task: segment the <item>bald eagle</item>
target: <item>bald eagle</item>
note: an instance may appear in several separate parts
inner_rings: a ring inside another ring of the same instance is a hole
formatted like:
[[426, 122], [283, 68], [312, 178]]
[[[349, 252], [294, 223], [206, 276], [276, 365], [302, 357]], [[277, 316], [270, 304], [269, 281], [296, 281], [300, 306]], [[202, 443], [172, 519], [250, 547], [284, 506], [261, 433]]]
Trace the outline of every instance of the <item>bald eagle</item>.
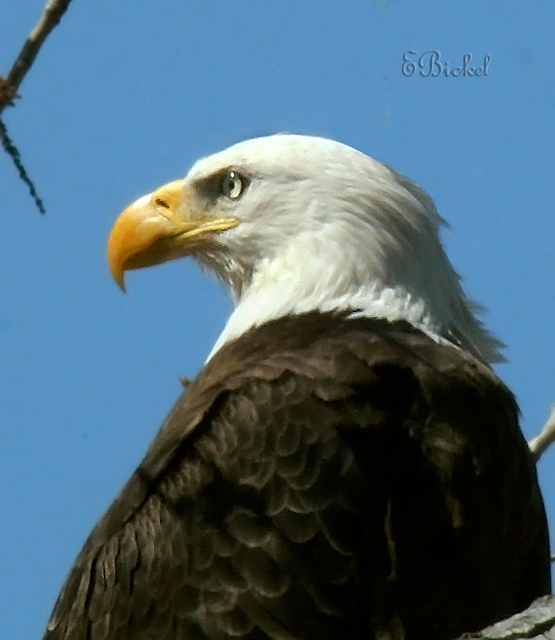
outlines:
[[92, 532], [69, 574], [44, 636], [48, 640], [446, 640], [481, 627], [521, 609], [551, 588], [546, 520], [533, 462], [518, 425], [518, 409], [513, 397], [489, 366], [500, 358], [500, 345], [479, 319], [438, 239], [442, 222], [430, 197], [408, 178], [346, 145], [315, 137], [280, 135], [245, 141], [196, 163], [185, 179], [172, 182], [131, 204], [116, 221], [107, 247], [114, 280], [123, 288], [125, 272], [190, 255], [230, 287], [236, 306], [201, 372], [178, 400], [135, 473]]

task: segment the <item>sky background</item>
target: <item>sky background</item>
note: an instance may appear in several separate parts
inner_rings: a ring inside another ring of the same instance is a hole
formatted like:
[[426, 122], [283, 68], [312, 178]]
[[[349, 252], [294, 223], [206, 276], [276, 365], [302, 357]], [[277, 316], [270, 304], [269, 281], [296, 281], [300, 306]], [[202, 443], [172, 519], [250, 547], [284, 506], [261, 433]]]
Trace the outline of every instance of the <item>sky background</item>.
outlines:
[[[410, 176], [432, 195], [440, 212], [453, 226], [443, 235], [446, 247], [470, 294], [488, 308], [487, 323], [508, 346], [499, 373], [516, 394], [523, 412], [522, 425], [528, 439], [537, 433], [555, 399], [555, 275], [553, 183], [555, 82], [554, 4], [549, 0], [525, 3], [512, 0], [420, 1], [341, 0], [215, 1], [75, 0], [47, 41], [20, 90], [22, 98], [2, 115], [48, 210], [41, 217], [6, 154], [0, 153], [0, 556], [0, 637], [12, 640], [39, 639], [64, 579], [90, 530], [132, 472], [180, 391], [179, 376], [195, 376], [231, 311], [228, 294], [188, 259], [128, 275], [126, 296], [112, 282], [105, 259], [106, 238], [117, 215], [129, 202], [166, 182], [183, 176], [195, 160], [245, 138], [284, 131], [329, 136], [355, 147]], [[9, 0], [0, 7], [0, 73], [5, 75], [42, 11], [44, 0]], [[451, 69], [461, 65], [466, 53], [478, 67], [491, 55], [487, 77], [404, 76], [402, 55], [413, 50], [412, 60], [435, 49]], [[555, 526], [555, 447], [541, 458], [539, 470], [552, 530]]]

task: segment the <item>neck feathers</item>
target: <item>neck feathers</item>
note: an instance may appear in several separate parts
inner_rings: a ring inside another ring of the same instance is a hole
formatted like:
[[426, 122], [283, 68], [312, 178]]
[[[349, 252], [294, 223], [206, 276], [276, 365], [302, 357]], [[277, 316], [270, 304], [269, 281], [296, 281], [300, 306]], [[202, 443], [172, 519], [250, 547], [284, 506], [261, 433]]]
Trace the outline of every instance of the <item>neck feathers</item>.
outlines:
[[449, 342], [470, 353], [486, 364], [502, 360], [500, 352], [501, 343], [491, 335], [476, 316], [479, 308], [466, 298], [457, 276], [438, 242], [436, 258], [425, 268], [417, 258], [418, 249], [410, 246], [393, 253], [396, 259], [388, 262], [378, 243], [368, 240], [362, 244], [355, 228], [349, 236], [349, 241], [330, 229], [327, 233], [303, 233], [290, 242], [288, 250], [272, 261], [262, 262], [245, 286], [234, 288], [236, 307], [211, 352], [210, 357], [224, 344], [240, 336], [251, 328], [281, 317], [315, 311], [349, 311], [353, 317], [383, 318], [390, 321], [406, 320], [439, 342]]

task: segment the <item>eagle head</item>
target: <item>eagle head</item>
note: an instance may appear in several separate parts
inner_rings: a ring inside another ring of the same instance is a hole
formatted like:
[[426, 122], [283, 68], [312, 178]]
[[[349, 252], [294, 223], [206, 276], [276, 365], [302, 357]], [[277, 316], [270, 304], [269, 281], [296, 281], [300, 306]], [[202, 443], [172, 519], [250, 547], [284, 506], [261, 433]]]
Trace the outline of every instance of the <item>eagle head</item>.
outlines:
[[439, 234], [443, 222], [430, 198], [416, 183], [389, 167], [348, 146], [332, 140], [300, 135], [275, 135], [242, 142], [197, 162], [184, 179], [174, 181], [133, 202], [116, 221], [108, 242], [108, 259], [115, 281], [124, 289], [124, 272], [190, 255], [229, 286], [237, 306], [212, 352], [254, 326], [288, 314], [336, 310], [392, 320], [405, 319], [440, 341], [449, 341], [486, 362], [500, 361], [500, 342], [488, 332], [476, 314], [481, 309], [466, 297], [458, 276], [443, 249]]

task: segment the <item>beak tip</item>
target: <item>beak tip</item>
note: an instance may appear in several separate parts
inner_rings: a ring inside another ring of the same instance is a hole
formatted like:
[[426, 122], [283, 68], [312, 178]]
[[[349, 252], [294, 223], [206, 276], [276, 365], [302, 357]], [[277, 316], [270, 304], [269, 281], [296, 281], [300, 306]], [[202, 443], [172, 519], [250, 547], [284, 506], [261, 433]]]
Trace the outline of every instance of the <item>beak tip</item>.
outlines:
[[124, 293], [126, 293], [126, 288], [125, 283], [123, 277], [120, 279], [122, 280], [116, 281], [116, 283], [120, 290]]
[[125, 273], [123, 270], [119, 271], [112, 270], [112, 275], [115, 282], [119, 288], [123, 293], [126, 293], [125, 278]]

